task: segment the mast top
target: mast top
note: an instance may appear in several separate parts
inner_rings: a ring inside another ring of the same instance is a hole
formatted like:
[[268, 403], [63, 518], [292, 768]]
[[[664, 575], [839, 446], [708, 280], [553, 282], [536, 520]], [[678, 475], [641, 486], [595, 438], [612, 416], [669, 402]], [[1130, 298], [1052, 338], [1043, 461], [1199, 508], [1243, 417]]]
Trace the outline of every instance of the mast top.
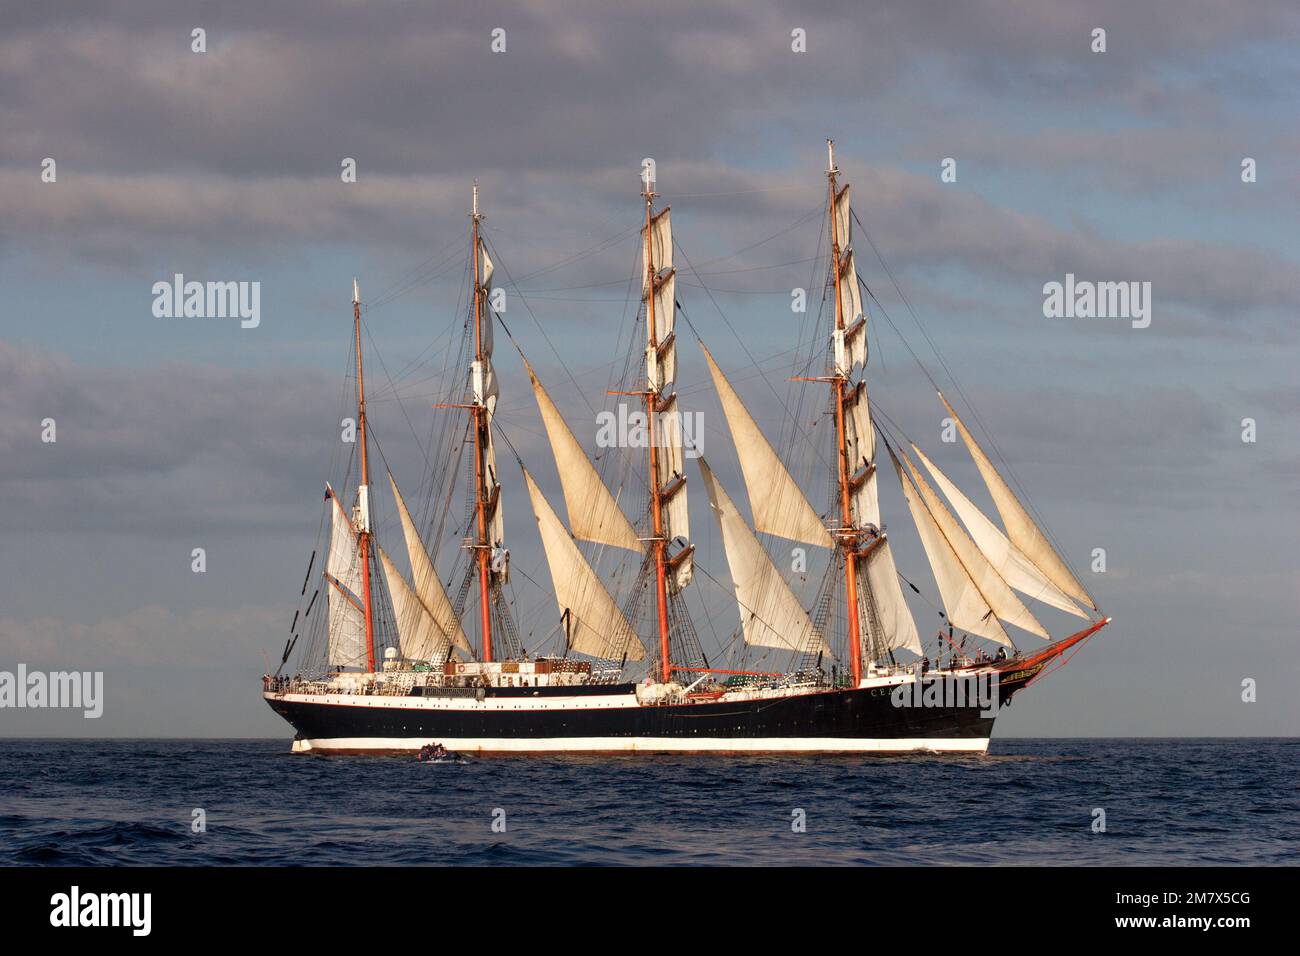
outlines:
[[649, 203], [658, 195], [655, 191], [656, 180], [655, 179], [655, 165], [653, 160], [647, 159], [642, 161], [642, 165], [641, 180], [643, 185], [642, 195]]
[[477, 180], [474, 180], [472, 192], [472, 216], [477, 221], [482, 218], [479, 212], [479, 204], [478, 202], [479, 192]]
[[359, 305], [359, 285], [358, 280], [354, 277], [353, 284], [353, 305]]
[[834, 146], [833, 139], [826, 139], [828, 155], [828, 161], [827, 176], [835, 176], [839, 171], [835, 165], [834, 152]]

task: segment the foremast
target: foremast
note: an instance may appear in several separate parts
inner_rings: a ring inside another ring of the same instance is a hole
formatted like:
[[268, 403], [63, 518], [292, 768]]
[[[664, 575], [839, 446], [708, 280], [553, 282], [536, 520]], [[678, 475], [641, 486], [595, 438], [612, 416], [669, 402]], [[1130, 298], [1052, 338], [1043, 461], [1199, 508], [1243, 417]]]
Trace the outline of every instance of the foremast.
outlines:
[[[864, 482], [869, 475], [855, 476], [850, 458], [845, 416], [850, 370], [837, 361], [831, 377], [836, 430], [836, 457], [841, 526], [835, 532], [839, 546], [843, 550], [848, 634], [848, 651], [854, 687], [861, 681], [862, 661], [861, 623], [859, 614], [857, 572], [860, 540], [863, 534], [852, 513], [851, 482]], [[843, 339], [846, 329], [842, 278], [846, 267], [850, 271], [849, 280], [856, 283], [855, 269], [852, 260], [842, 261], [842, 238], [837, 207], [839, 196], [837, 185], [838, 170], [835, 164], [833, 141], [827, 139], [830, 234], [835, 296], [835, 337], [838, 343]], [[868, 463], [864, 469], [874, 469], [874, 463]]]

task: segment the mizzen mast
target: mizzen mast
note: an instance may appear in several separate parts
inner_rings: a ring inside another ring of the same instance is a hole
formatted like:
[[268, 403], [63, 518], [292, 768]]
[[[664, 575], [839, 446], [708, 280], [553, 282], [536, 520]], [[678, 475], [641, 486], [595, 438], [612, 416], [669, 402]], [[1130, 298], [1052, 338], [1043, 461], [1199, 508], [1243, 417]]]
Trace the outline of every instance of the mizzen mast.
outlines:
[[356, 534], [361, 573], [364, 626], [368, 672], [375, 672], [374, 622], [370, 568], [370, 547], [372, 534], [370, 523], [366, 409], [363, 375], [359, 296], [359, 283], [354, 279], [354, 294], [353, 298], [358, 414], [360, 477], [357, 506], [353, 523]]

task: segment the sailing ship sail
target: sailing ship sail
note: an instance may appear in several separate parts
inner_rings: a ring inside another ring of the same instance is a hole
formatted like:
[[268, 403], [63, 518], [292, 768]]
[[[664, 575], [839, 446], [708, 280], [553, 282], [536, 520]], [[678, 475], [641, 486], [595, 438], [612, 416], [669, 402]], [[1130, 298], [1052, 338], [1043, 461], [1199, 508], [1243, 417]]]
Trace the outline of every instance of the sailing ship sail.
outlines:
[[[389, 469], [387, 490], [402, 542], [381, 544], [369, 469], [372, 428], [366, 409], [359, 286], [353, 285], [353, 341], [356, 388], [355, 494], [342, 498], [327, 484], [328, 536], [320, 585], [308, 600], [314, 553], [279, 669], [264, 678], [264, 698], [296, 728], [295, 750], [416, 750], [434, 744], [478, 752], [632, 750], [985, 751], [995, 716], [955, 703], [920, 712], [898, 704], [896, 689], [955, 679], [992, 680], [1002, 704], [1109, 622], [947, 399], [939, 394], [984, 482], [1002, 527], [868, 399], [868, 316], [854, 248], [856, 216], [828, 140], [826, 215], [828, 320], [819, 333], [826, 364], [794, 379], [827, 387], [825, 449], [806, 455], [814, 441], [790, 407], [781, 434], [798, 438], [800, 468], [791, 468], [791, 449], [772, 442], [726, 369], [726, 352], [706, 347], [679, 300], [671, 208], [659, 208], [650, 166], [642, 173], [638, 321], [645, 326], [631, 377], [609, 395], [635, 402], [645, 441], [591, 455], [491, 303], [496, 267], [483, 231], [477, 183], [472, 193], [462, 392], [437, 406], [445, 418], [413, 511]], [[750, 517], [702, 455], [699, 435], [683, 427], [679, 382], [679, 319], [696, 337], [735, 452]], [[563, 501], [562, 516], [498, 421], [502, 390], [495, 340], [504, 331], [522, 360]], [[881, 505], [879, 460], [883, 449], [933, 574], [943, 627], [924, 642], [904, 588], [925, 595], [899, 573]], [[549, 575], [549, 590], [521, 565], [526, 582], [547, 592], [543, 609], [520, 610], [511, 581], [499, 453], [515, 456]], [[707, 608], [695, 571], [731, 594], [736, 622], [720, 663], [711, 662], [695, 632], [693, 603]], [[726, 570], [700, 565], [690, 526], [685, 458], [697, 458], [699, 480], [719, 534]], [[774, 540], [812, 549], [826, 564], [812, 601], [770, 548]], [[442, 575], [436, 564], [464, 475], [463, 545]], [[1026, 600], [1088, 621], [1082, 629], [1056, 641]], [[810, 468], [822, 469], [831, 493], [822, 506], [800, 484]], [[1032, 652], [1017, 649], [1015, 631], [1049, 641]], [[293, 674], [286, 669], [301, 634], [312, 634]], [[311, 616], [324, 589], [326, 612]]]

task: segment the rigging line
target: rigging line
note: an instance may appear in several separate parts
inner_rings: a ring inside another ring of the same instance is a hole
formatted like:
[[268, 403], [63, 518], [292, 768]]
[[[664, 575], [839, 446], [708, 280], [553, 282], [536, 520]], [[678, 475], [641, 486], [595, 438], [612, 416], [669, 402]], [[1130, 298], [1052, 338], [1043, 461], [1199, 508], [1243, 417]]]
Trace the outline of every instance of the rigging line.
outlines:
[[881, 265], [919, 329], [964, 403], [1036, 519], [1040, 527], [1053, 545], [1058, 555], [1077, 579], [1078, 574], [1074, 567], [1064, 556], [1063, 549], [998, 445], [991, 432], [985, 424], [973, 402], [967, 397], [963, 389], [920, 320], [873, 240], [869, 232], [854, 210], [853, 215]]
[[708, 266], [735, 258], [745, 253], [761, 246], [792, 231], [802, 225], [814, 215], [823, 210], [825, 204], [821, 204], [798, 218], [788, 225], [766, 237], [739, 249], [728, 255], [705, 260], [700, 263], [701, 266]]
[[[791, 410], [772, 385], [766, 373], [759, 364], [720, 308], [717, 310], [749, 359], [752, 366], [781, 405], [784, 414], [795, 421], [796, 436], [806, 442], [815, 457], [829, 468], [830, 464], [809, 434], [801, 428]], [[685, 320], [698, 342], [703, 343], [702, 338], [688, 314], [681, 304], [677, 302], [677, 309]], [[718, 306], [710, 293], [710, 299]], [[709, 289], [705, 288], [706, 294]]]
[[390, 290], [372, 302], [371, 308], [377, 309], [383, 307], [417, 289], [433, 282], [452, 272], [459, 265], [459, 255], [452, 254], [434, 267], [418, 276], [408, 281], [401, 286]]
[[639, 226], [624, 229], [619, 232], [588, 247], [541, 268], [521, 276], [518, 282], [522, 283], [560, 268], [570, 263], [595, 254], [615, 244], [636, 232], [641, 227]]
[[730, 191], [690, 193], [676, 193], [669, 195], [665, 195], [665, 199], [715, 197], [789, 191], [808, 188], [806, 183], [789, 184], [791, 185], [758, 188]]
[[[761, 616], [752, 608], [740, 601], [739, 597], [735, 595], [735, 591], [734, 586], [730, 588], [726, 587], [713, 576], [699, 561], [694, 561], [694, 567], [699, 570], [702, 571], [707, 578], [715, 583], [718, 587], [731, 594], [738, 605], [750, 614], [753, 618], [761, 623], [774, 633], [780, 633], [780, 631]], [[817, 633], [816, 627], [814, 624], [809, 635]], [[784, 648], [781, 650], [792, 650], [798, 652], [799, 648]], [[743, 633], [743, 618], [742, 623], [738, 633]], [[774, 648], [766, 648], [765, 653], [771, 652]], [[782, 582], [785, 581], [784, 575], [781, 575]], [[787, 581], [787, 588], [789, 585]]]
[[373, 300], [369, 308], [378, 309], [407, 294], [415, 289], [428, 284], [448, 273], [459, 263], [459, 254], [452, 253], [436, 265], [398, 286], [393, 287]]
[[767, 264], [759, 266], [736, 269], [696, 272], [692, 269], [698, 276], [710, 276], [727, 275], [756, 272], [802, 264], [813, 261], [818, 257], [814, 256], [784, 262]]
[[[420, 450], [427, 468], [432, 470], [433, 465], [430, 459], [428, 450], [420, 439], [416, 431], [400, 395], [396, 394], [396, 387], [370, 331], [368, 322], [362, 324], [372, 348], [372, 352], [379, 361], [380, 365], [389, 381], [390, 386], [394, 389], [394, 397], [417, 446]], [[374, 429], [369, 427], [368, 432], [374, 434]]]
[[[564, 358], [547, 333], [544, 327], [532, 309], [527, 297], [520, 289], [490, 238], [483, 237], [497, 258], [497, 263], [505, 274], [510, 285], [523, 303], [526, 311], [550, 348], [570, 381], [578, 391], [584, 402], [594, 417], [598, 414]], [[522, 357], [522, 351], [508, 328], [493, 309], [489, 311], [498, 319], [510, 340]], [[620, 448], [618, 457], [623, 458], [627, 450]]]

